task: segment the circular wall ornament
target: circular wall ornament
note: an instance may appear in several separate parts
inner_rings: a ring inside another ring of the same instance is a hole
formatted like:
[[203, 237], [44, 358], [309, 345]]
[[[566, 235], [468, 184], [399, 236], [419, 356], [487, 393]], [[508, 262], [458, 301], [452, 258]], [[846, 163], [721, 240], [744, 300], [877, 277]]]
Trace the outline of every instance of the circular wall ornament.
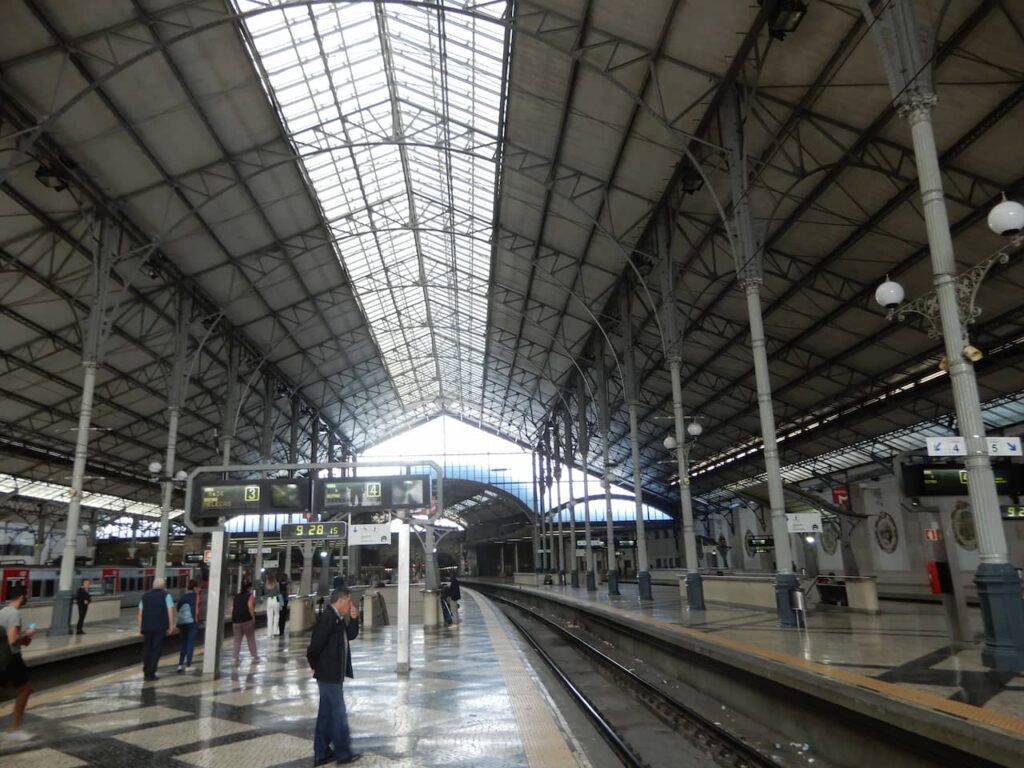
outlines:
[[899, 535], [897, 526], [893, 517], [888, 513], [883, 511], [879, 515], [875, 522], [875, 537], [878, 544], [882, 551], [891, 554], [895, 552], [898, 547]]
[[822, 550], [829, 555], [835, 555], [841, 535], [839, 527], [833, 520], [827, 520], [824, 523], [820, 539]]
[[959, 545], [965, 549], [971, 551], [976, 550], [978, 545], [976, 531], [970, 504], [963, 501], [958, 501], [952, 513], [952, 525], [955, 538]]

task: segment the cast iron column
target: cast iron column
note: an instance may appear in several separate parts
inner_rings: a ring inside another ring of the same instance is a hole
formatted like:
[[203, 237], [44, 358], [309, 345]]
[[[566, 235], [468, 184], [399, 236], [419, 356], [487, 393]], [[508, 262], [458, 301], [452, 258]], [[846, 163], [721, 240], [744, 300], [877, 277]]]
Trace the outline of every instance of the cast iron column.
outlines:
[[608, 594], [615, 597], [620, 594], [619, 588], [612, 508], [611, 477], [611, 470], [609, 462], [609, 449], [610, 419], [607, 370], [605, 356], [603, 349], [597, 354], [598, 370], [598, 385], [597, 389], [602, 438], [602, 478], [601, 482], [605, 497], [607, 578]]

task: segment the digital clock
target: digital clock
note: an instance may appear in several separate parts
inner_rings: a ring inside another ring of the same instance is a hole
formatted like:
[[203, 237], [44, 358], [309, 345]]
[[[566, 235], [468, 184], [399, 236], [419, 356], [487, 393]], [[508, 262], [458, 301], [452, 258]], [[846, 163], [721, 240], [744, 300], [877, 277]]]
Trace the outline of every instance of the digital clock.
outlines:
[[281, 526], [280, 535], [282, 539], [308, 539], [312, 538], [319, 539], [342, 539], [346, 537], [346, 524], [342, 522], [325, 522], [317, 523], [284, 524]]

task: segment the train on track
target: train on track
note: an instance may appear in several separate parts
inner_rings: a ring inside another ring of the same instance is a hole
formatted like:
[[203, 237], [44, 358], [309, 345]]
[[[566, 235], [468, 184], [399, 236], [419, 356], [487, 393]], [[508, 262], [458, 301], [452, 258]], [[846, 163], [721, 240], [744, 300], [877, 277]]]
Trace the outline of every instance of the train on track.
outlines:
[[[91, 579], [90, 593], [96, 596], [120, 596], [122, 609], [136, 606], [143, 593], [151, 588], [155, 575], [155, 568], [130, 565], [99, 565], [95, 566], [76, 566], [71, 589], [76, 590], [84, 579]], [[37, 600], [53, 600], [58, 590], [60, 566], [13, 564], [0, 564], [0, 601], [6, 601], [11, 588], [17, 585], [27, 586], [29, 598]], [[179, 566], [166, 568], [167, 589], [176, 597], [186, 588], [190, 579], [202, 580], [201, 566]]]

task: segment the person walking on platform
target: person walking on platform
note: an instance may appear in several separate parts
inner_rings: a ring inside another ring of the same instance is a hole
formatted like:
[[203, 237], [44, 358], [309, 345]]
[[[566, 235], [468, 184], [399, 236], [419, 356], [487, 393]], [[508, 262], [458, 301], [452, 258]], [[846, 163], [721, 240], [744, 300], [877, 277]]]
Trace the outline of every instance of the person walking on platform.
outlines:
[[278, 583], [282, 605], [278, 622], [279, 635], [284, 639], [286, 626], [289, 616], [288, 598], [289, 596], [289, 585], [287, 577], [284, 573], [278, 576]]
[[240, 653], [242, 638], [246, 638], [252, 662], [259, 662], [255, 633], [255, 597], [252, 591], [252, 584], [247, 580], [243, 580], [240, 591], [235, 595], [233, 604], [232, 615], [233, 649], [233, 660], [236, 665], [240, 663]]
[[174, 602], [170, 593], [166, 591], [166, 581], [162, 578], [158, 578], [153, 581], [152, 588], [143, 595], [138, 606], [138, 628], [143, 637], [143, 651], [144, 661], [143, 665], [144, 681], [154, 681], [158, 679], [157, 672], [160, 654], [164, 637], [173, 633], [175, 627]]
[[190, 580], [187, 591], [183, 593], [177, 604], [177, 624], [181, 632], [181, 642], [177, 672], [182, 673], [191, 667], [193, 658], [193, 653], [199, 626], [199, 583], [195, 580]]
[[456, 574], [453, 573], [449, 585], [448, 592], [448, 596], [451, 602], [454, 623], [459, 624], [459, 614], [461, 595], [461, 588]]
[[266, 626], [268, 638], [276, 636], [279, 630], [279, 618], [281, 610], [280, 591], [277, 581], [274, 576], [270, 575], [265, 579], [264, 590], [266, 617]]
[[85, 634], [83, 627], [87, 611], [91, 602], [91, 595], [89, 591], [91, 584], [90, 579], [83, 579], [82, 583], [75, 596], [75, 600], [78, 610], [78, 619], [76, 627], [76, 634], [81, 635]]
[[358, 636], [358, 608], [353, 604], [351, 591], [346, 586], [332, 590], [329, 607], [322, 614], [314, 627], [306, 655], [319, 689], [319, 706], [315, 729], [314, 746], [314, 766], [331, 763], [344, 764], [353, 762], [361, 756], [352, 752], [350, 734], [343, 692], [344, 679], [353, 677], [350, 649], [350, 641]]
[[10, 730], [3, 738], [4, 743], [28, 742], [33, 736], [22, 729], [22, 720], [32, 688], [29, 682], [28, 670], [22, 657], [22, 648], [29, 645], [35, 633], [34, 625], [23, 631], [20, 610], [28, 600], [26, 586], [14, 585], [8, 592], [8, 603], [0, 612], [0, 631], [6, 635], [6, 644], [9, 651], [9, 657], [6, 661], [5, 668], [0, 669], [0, 683], [8, 683], [17, 690], [11, 721]]

